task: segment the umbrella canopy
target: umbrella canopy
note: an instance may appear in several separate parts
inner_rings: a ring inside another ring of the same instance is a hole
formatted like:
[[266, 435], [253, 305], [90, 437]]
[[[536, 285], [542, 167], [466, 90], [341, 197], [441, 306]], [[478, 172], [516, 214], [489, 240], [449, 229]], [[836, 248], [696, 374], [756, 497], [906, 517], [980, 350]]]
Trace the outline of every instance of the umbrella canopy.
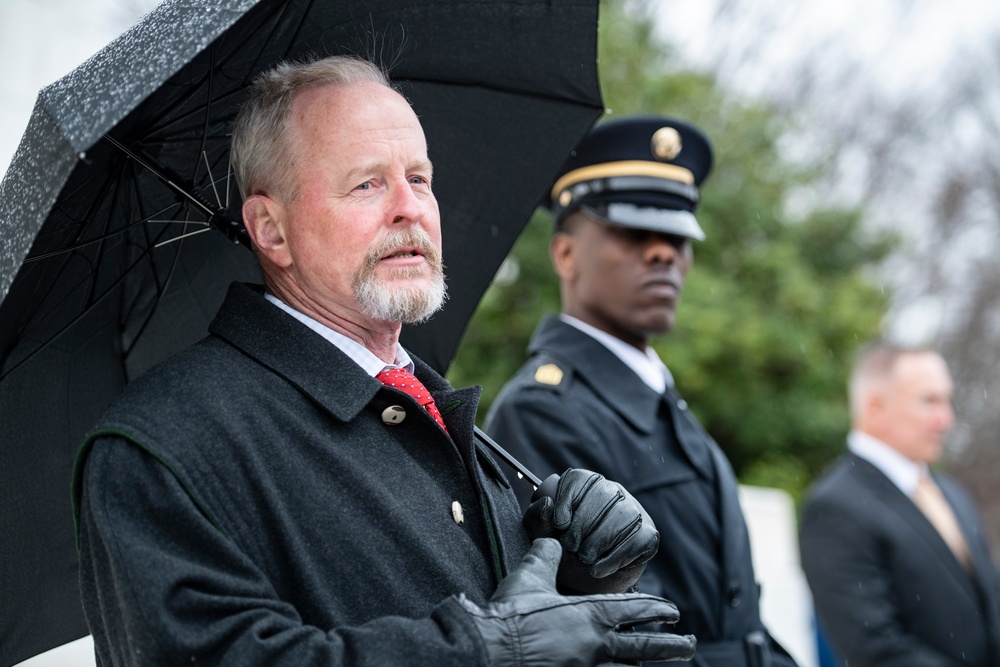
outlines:
[[237, 244], [244, 236], [238, 220], [240, 201], [228, 173], [228, 131], [246, 84], [277, 61], [338, 53], [363, 55], [382, 63], [422, 120], [435, 170], [435, 190], [440, 204], [450, 301], [429, 323], [404, 330], [403, 343], [439, 370], [445, 371], [471, 312], [562, 161], [602, 110], [596, 71], [597, 0], [169, 0], [78, 69], [41, 92], [24, 137], [0, 188], [0, 536], [0, 667], [87, 634], [78, 599], [76, 555], [69, 497], [70, 468], [81, 437], [126, 383], [154, 363], [202, 337], [231, 280], [255, 280], [258, 272], [252, 254]]

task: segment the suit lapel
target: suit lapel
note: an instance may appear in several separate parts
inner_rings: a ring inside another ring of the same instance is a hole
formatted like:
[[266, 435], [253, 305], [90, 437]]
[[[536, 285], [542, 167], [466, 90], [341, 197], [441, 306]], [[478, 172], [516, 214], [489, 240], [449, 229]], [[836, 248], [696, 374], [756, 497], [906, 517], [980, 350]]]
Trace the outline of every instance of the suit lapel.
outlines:
[[978, 521], [971, 508], [967, 507], [963, 499], [949, 481], [934, 474], [935, 480], [952, 509], [968, 546], [973, 563], [976, 572], [983, 572], [985, 564], [990, 562], [989, 556], [982, 547], [982, 537], [979, 533]]
[[908, 497], [878, 469], [866, 459], [850, 454], [854, 461], [854, 469], [866, 478], [865, 483], [888, 509], [911, 528], [928, 554], [936, 559], [940, 564], [943, 572], [960, 588], [975, 596], [973, 580], [958, 561], [937, 530], [912, 500]]
[[1000, 583], [997, 570], [990, 554], [986, 541], [981, 533], [981, 521], [975, 508], [964, 494], [949, 480], [935, 475], [935, 479], [953, 510], [969, 549], [972, 560], [974, 572], [969, 578], [977, 594], [980, 606], [988, 620], [987, 625], [990, 629], [993, 656], [1000, 656], [1000, 635], [997, 630], [1000, 626]]

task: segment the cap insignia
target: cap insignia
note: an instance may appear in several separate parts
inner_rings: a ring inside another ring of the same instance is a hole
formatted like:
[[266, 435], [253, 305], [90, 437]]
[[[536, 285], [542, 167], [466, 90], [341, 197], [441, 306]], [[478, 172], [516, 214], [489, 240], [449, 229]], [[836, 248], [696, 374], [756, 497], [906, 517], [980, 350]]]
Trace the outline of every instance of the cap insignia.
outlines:
[[674, 127], [662, 127], [653, 134], [651, 141], [651, 153], [658, 159], [662, 161], [668, 161], [676, 157], [682, 151], [682, 142], [680, 134]]
[[563, 371], [554, 364], [550, 363], [539, 367], [535, 372], [534, 379], [539, 383], [547, 385], [559, 385], [563, 377]]

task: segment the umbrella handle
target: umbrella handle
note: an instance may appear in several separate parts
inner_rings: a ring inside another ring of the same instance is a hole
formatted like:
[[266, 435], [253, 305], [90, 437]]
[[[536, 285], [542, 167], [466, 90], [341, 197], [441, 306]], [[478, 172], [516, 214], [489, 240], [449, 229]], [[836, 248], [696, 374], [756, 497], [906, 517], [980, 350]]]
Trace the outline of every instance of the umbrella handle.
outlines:
[[532, 503], [543, 497], [549, 497], [554, 499], [557, 491], [560, 478], [559, 474], [553, 473], [544, 480], [535, 490], [531, 498]]

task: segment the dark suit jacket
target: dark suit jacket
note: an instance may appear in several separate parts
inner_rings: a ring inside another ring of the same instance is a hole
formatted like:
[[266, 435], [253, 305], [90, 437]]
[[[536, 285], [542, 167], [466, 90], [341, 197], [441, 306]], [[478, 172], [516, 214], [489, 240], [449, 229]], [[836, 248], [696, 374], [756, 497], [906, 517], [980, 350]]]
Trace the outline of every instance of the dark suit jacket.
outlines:
[[821, 623], [839, 657], [853, 667], [956, 667], [960, 665], [995, 667], [1000, 664], [1000, 592], [997, 573], [982, 535], [981, 525], [971, 501], [957, 484], [938, 474], [935, 478], [954, 510], [973, 555], [975, 573], [966, 572], [922, 512], [883, 473], [863, 458], [847, 453], [813, 487], [804, 506], [800, 532], [801, 558]]
[[[78, 510], [82, 596], [100, 664], [367, 665], [486, 666], [485, 651], [475, 625], [453, 597], [463, 593], [479, 604], [488, 600], [501, 576], [519, 563], [528, 546], [519, 508], [504, 476], [472, 440], [479, 388], [457, 390], [417, 359], [415, 371], [434, 396], [452, 436], [451, 440], [411, 397], [382, 385], [329, 343], [247, 287], [234, 285], [204, 341], [139, 378], [106, 414], [78, 458], [74, 496]], [[392, 405], [404, 407], [407, 417], [399, 425], [386, 425], [381, 413]], [[458, 526], [451, 511], [455, 500], [464, 508], [464, 523]]]
[[[626, 487], [650, 514], [662, 537], [658, 555], [649, 562], [639, 583], [640, 591], [668, 598], [677, 604], [682, 619], [671, 631], [694, 634], [700, 644], [693, 665], [719, 667], [744, 664], [742, 642], [747, 633], [762, 632], [779, 665], [795, 665], [782, 649], [768, 640], [759, 616], [758, 588], [754, 575], [746, 526], [738, 501], [736, 478], [722, 451], [691, 414], [685, 401], [672, 389], [662, 396], [651, 389], [611, 351], [588, 335], [552, 316], [540, 322], [529, 346], [530, 359], [505, 386], [486, 417], [485, 430], [541, 478], [576, 466], [596, 471]], [[556, 365], [562, 376], [543, 373], [536, 379], [539, 367]]]

